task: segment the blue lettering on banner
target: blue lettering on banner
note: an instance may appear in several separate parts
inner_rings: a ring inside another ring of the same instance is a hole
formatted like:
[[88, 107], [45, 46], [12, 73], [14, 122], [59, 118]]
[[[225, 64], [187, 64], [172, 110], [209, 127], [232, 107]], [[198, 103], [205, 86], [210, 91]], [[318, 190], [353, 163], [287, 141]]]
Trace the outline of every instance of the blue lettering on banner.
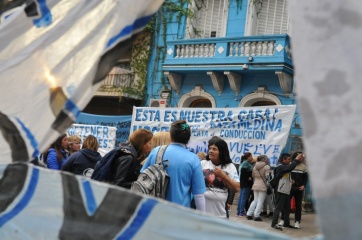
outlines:
[[[280, 153], [280, 145], [276, 145], [272, 144], [269, 145], [265, 144], [260, 144], [256, 145], [249, 143], [234, 142], [230, 142], [229, 144], [229, 148], [231, 152], [236, 152], [242, 154], [244, 154], [246, 152], [251, 152], [255, 155], [269, 155], [273, 154]], [[254, 149], [252, 152], [251, 149]]]
[[242, 129], [251, 131], [252, 130], [257, 131], [255, 130], [264, 131], [272, 131], [276, 132], [276, 131], [280, 132], [282, 128], [283, 124], [283, 120], [281, 119], [275, 120], [277, 119], [256, 119], [252, 120], [243, 120], [239, 122], [234, 121], [228, 122], [215, 122], [211, 121], [210, 124], [210, 128], [221, 128], [226, 129], [224, 128]]
[[171, 112], [170, 110], [167, 110], [165, 111], [164, 122], [170, 122], [170, 121], [169, 117], [171, 116], [169, 116]]
[[201, 116], [199, 115], [203, 112], [201, 110], [197, 110], [199, 111], [196, 111], [195, 122], [201, 122], [200, 118]]
[[233, 138], [246, 139], [250, 139], [265, 140], [266, 138], [266, 132], [264, 131], [257, 131], [239, 130], [223, 130], [223, 128], [220, 132], [220, 137], [223, 138]]
[[177, 114], [178, 112], [177, 111], [173, 111], [172, 114], [172, 118], [171, 122], [173, 122], [177, 120]]
[[109, 139], [98, 139], [99, 148], [108, 148], [109, 146], [108, 147]]
[[[268, 108], [264, 110], [262, 109], [258, 109], [254, 110], [252, 109], [248, 111], [244, 110], [241, 110], [238, 115], [238, 120], [241, 121], [245, 120], [262, 119], [276, 119], [276, 116], [279, 111], [278, 108], [272, 109], [275, 111], [273, 112]], [[272, 118], [271, 116], [272, 114]]]
[[152, 132], [152, 133], [161, 132], [170, 131], [170, 126], [163, 126], [161, 127], [157, 126], [151, 127], [153, 126], [141, 125], [134, 125], [133, 128], [133, 132], [139, 129], [146, 129]]
[[203, 114], [203, 118], [202, 122], [207, 122], [209, 119], [208, 114], [210, 113], [208, 111], [204, 111]]

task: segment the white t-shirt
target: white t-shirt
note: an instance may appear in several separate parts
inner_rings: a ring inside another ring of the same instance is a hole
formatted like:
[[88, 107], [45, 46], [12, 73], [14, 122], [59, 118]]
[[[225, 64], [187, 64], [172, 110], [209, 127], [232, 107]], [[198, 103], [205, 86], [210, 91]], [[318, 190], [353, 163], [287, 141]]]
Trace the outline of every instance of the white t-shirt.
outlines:
[[[228, 190], [227, 186], [223, 183], [221, 179], [216, 178], [213, 171], [215, 167], [220, 168], [222, 166], [215, 166], [211, 160], [202, 160], [201, 163], [205, 181], [206, 188], [206, 192], [204, 193], [206, 205], [206, 213], [208, 213], [222, 218], [226, 218], [226, 213], [225, 206], [228, 194]], [[239, 177], [235, 165], [231, 163], [225, 166], [222, 170], [227, 174], [229, 178], [239, 183]]]

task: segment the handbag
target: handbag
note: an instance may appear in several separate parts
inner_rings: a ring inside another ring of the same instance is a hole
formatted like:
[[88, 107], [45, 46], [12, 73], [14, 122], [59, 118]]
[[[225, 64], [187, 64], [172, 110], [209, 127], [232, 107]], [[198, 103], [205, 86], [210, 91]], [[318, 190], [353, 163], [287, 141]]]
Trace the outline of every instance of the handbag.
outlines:
[[267, 192], [266, 190], [267, 194], [268, 195], [269, 195], [273, 193], [271, 186], [267, 184], [266, 183], [261, 175], [259, 170], [258, 169], [259, 174], [261, 177], [261, 178], [266, 186], [267, 188]]

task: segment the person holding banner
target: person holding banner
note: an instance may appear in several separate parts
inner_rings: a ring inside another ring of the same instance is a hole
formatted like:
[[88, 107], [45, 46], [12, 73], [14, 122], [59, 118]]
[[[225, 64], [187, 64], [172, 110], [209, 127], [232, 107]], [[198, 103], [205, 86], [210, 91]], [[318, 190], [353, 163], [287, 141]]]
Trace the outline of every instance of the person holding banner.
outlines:
[[206, 187], [207, 185], [205, 196], [206, 208], [206, 212], [215, 216], [222, 218], [227, 218], [227, 214], [225, 206], [228, 196], [228, 190], [235, 192], [239, 191], [239, 180], [236, 168], [232, 162], [230, 157], [227, 143], [223, 139], [219, 139], [209, 144], [209, 149], [208, 156], [209, 160], [205, 160], [201, 161], [203, 172], [205, 176]]

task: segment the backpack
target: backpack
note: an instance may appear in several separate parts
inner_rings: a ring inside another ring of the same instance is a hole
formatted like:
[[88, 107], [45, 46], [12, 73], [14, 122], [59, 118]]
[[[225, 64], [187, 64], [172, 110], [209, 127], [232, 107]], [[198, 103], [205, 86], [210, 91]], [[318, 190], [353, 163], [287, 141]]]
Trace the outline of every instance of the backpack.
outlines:
[[162, 145], [157, 152], [156, 163], [152, 165], [147, 168], [141, 173], [136, 181], [132, 183], [131, 190], [133, 191], [148, 195], [150, 196], [157, 197], [164, 199], [166, 198], [166, 192], [169, 182], [170, 177], [167, 175], [166, 169], [169, 163], [169, 160], [163, 160], [163, 156], [166, 149], [168, 145]]
[[278, 180], [279, 180], [276, 175], [276, 168], [278, 167], [276, 167], [271, 171], [270, 171], [266, 179], [267, 179], [267, 184], [273, 188], [274, 189], [276, 189], [278, 185]]
[[135, 160], [137, 155], [133, 147], [123, 146], [114, 149], [107, 153], [102, 159], [98, 161], [94, 169], [91, 179], [96, 180], [103, 182], [106, 182], [111, 183], [114, 181], [113, 176], [113, 171], [114, 161], [118, 159], [120, 157], [126, 155], [131, 155]]

